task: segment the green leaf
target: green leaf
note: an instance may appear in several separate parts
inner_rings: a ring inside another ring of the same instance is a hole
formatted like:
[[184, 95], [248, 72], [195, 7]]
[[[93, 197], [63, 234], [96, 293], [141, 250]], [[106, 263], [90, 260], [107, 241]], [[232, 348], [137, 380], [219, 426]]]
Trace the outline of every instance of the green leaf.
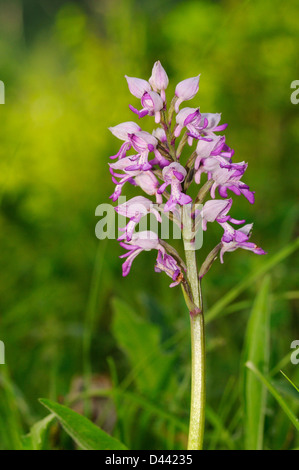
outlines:
[[55, 414], [51, 414], [34, 424], [31, 428], [30, 433], [23, 437], [22, 441], [24, 450], [42, 450], [47, 430], [48, 430], [49, 426], [55, 417]]
[[86, 450], [126, 450], [127, 448], [120, 442], [103, 431], [86, 418], [63, 405], [58, 404], [47, 399], [40, 399], [41, 404], [47, 408], [57, 418], [64, 429], [72, 438], [81, 449]]
[[118, 299], [113, 299], [114, 314], [113, 323], [113, 333], [119, 345], [127, 355], [131, 365], [135, 369], [134, 373], [137, 386], [140, 391], [152, 398], [166, 389], [172, 371], [174, 358], [173, 354], [166, 354], [161, 347], [161, 333], [159, 327], [136, 314], [134, 310], [126, 303]]
[[299, 248], [299, 237], [295, 241], [286, 246], [272, 257], [262, 263], [260, 268], [253, 272], [246, 278], [238, 284], [232, 289], [210, 308], [206, 314], [205, 318], [207, 323], [224, 314], [224, 309], [234, 300], [246, 289], [250, 286], [263, 275], [269, 271], [275, 266], [290, 255]]
[[281, 373], [288, 381], [295, 389], [298, 393], [299, 391], [299, 389], [287, 375], [281, 370], [280, 371]]
[[[256, 298], [248, 323], [244, 350], [245, 362], [251, 362], [257, 365], [259, 369], [263, 371], [264, 374], [268, 373], [269, 361], [269, 290], [270, 280], [267, 276], [263, 282]], [[245, 446], [245, 450], [262, 450], [263, 446], [264, 425], [266, 405], [266, 396], [267, 390], [264, 384], [260, 383], [253, 372], [245, 367], [244, 384], [244, 396], [245, 414], [244, 412]]]
[[286, 402], [276, 389], [275, 389], [271, 383], [256, 367], [253, 363], [249, 362], [245, 364], [257, 377], [268, 389], [269, 391], [279, 404], [290, 420], [299, 432], [299, 421], [298, 419], [290, 408]]

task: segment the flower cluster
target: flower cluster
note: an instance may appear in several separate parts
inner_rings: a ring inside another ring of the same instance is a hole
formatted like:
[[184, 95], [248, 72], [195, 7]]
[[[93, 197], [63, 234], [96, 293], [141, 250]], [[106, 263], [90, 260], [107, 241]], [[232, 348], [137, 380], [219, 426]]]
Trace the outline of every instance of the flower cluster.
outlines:
[[[125, 76], [131, 94], [140, 100], [140, 109], [129, 105], [130, 109], [141, 119], [145, 116], [152, 116], [159, 127], [153, 130], [152, 134], [142, 130], [138, 124], [132, 121], [123, 123], [110, 128], [111, 133], [123, 142], [117, 154], [109, 158], [117, 161], [109, 164], [113, 182], [116, 186], [110, 199], [117, 201], [126, 183], [139, 187], [149, 196], [154, 196], [159, 209], [147, 197], [137, 196], [115, 208], [117, 212], [129, 219], [128, 225], [122, 229], [123, 233], [119, 239], [121, 246], [128, 251], [120, 257], [127, 258], [123, 264], [123, 276], [127, 275], [136, 256], [143, 251], [157, 250], [156, 272], [164, 271], [172, 280], [171, 287], [186, 281], [186, 266], [175, 249], [159, 238], [157, 234], [151, 231], [134, 232], [141, 218], [151, 213], [161, 222], [160, 210], [167, 215], [174, 214], [184, 206], [190, 206], [192, 223], [197, 227], [207, 231], [207, 222], [216, 222], [223, 228], [223, 235], [219, 244], [207, 258], [200, 271], [200, 278], [206, 273], [218, 253], [223, 264], [223, 253], [242, 248], [261, 255], [266, 253], [249, 240], [251, 234], [252, 224], [245, 225], [241, 228], [235, 228], [230, 224], [239, 225], [246, 221], [233, 219], [229, 214], [233, 201], [228, 195], [228, 190], [237, 195], [243, 195], [250, 203], [254, 203], [254, 193], [242, 179], [247, 167], [246, 162], [232, 163], [234, 152], [226, 143], [225, 136], [218, 133], [226, 129], [227, 124], [220, 124], [221, 114], [215, 113], [201, 113], [199, 108], [184, 107], [180, 109], [183, 102], [190, 100], [198, 93], [200, 75], [182, 81], [176, 86], [175, 95], [168, 108], [165, 93], [169, 82], [167, 74], [159, 61], [154, 64], [151, 77], [147, 80]], [[192, 183], [199, 186], [198, 196], [194, 199], [186, 193]], [[183, 165], [181, 158], [184, 148], [194, 147], [188, 160]], [[211, 199], [204, 203], [205, 199], [210, 193]], [[205, 175], [205, 182], [201, 185], [202, 175]], [[196, 205], [205, 203], [199, 210]], [[216, 189], [220, 197], [216, 197]]]

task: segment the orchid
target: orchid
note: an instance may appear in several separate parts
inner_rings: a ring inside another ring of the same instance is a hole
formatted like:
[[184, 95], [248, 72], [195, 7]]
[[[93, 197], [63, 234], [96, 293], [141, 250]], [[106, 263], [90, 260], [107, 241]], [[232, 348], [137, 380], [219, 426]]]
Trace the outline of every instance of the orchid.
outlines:
[[158, 254], [155, 269], [156, 272], [164, 272], [171, 278], [173, 282], [170, 285], [170, 287], [173, 287], [177, 285], [181, 282], [181, 275], [182, 277], [181, 269], [174, 258], [166, 253], [163, 255], [162, 251], [158, 251]]
[[133, 260], [143, 251], [150, 251], [154, 249], [159, 250], [164, 254], [165, 250], [161, 244], [157, 235], [155, 232], [147, 231], [134, 234], [133, 235], [130, 241], [126, 243], [122, 241], [127, 236], [124, 234], [118, 239], [120, 242], [120, 246], [128, 250], [125, 254], [121, 255], [121, 258], [127, 258], [122, 267], [123, 276], [127, 276], [129, 274]]
[[174, 162], [165, 168], [164, 167], [162, 174], [164, 182], [159, 189], [159, 193], [162, 194], [165, 190], [167, 186], [171, 185], [171, 194], [170, 198], [166, 204], [164, 210], [166, 212], [171, 210], [175, 208], [176, 204], [183, 205], [188, 204], [192, 202], [192, 198], [183, 192], [181, 184], [184, 180], [187, 174], [187, 173], [184, 167], [178, 163]]
[[[180, 104], [195, 97], [199, 88], [199, 75], [182, 81], [176, 86], [174, 95], [168, 107], [166, 96], [169, 81], [166, 72], [158, 60], [154, 65], [149, 80], [125, 76], [130, 92], [141, 101], [141, 111], [130, 105], [131, 111], [141, 119], [147, 116], [154, 116], [155, 127], [151, 133], [145, 131], [132, 120], [109, 128], [113, 135], [123, 142], [118, 152], [112, 158], [118, 160], [109, 164], [113, 182], [116, 186], [111, 198], [116, 202], [126, 183], [144, 192], [148, 197], [137, 195], [126, 202], [117, 206], [114, 211], [130, 220], [121, 230], [122, 234], [118, 239], [121, 247], [128, 251], [120, 256], [124, 261], [122, 268], [123, 276], [127, 276], [136, 257], [144, 251], [157, 251], [155, 271], [165, 273], [172, 280], [170, 287], [181, 285], [185, 300], [190, 313], [193, 355], [191, 406], [188, 449], [202, 449], [204, 427], [205, 369], [204, 318], [201, 289], [201, 282], [219, 255], [222, 264], [224, 254], [241, 248], [259, 255], [265, 254], [264, 250], [250, 241], [252, 225], [235, 218], [230, 214], [234, 200], [228, 197], [227, 190], [237, 195], [243, 195], [250, 203], [254, 203], [254, 193], [242, 179], [249, 165], [244, 161], [233, 163], [234, 150], [227, 145], [225, 135], [218, 134], [226, 129], [227, 124], [220, 124], [221, 113], [202, 113], [199, 107], [185, 107], [180, 110]], [[186, 264], [178, 251], [155, 232], [150, 230], [138, 232], [137, 227], [143, 217], [153, 214], [158, 224], [162, 223], [162, 213], [181, 228]], [[196, 246], [196, 233], [200, 230], [207, 231], [213, 223], [220, 225], [224, 232], [219, 243], [202, 261], [201, 267], [197, 265]], [[193, 149], [183, 164], [183, 154], [194, 145]], [[193, 188], [192, 197], [188, 192], [191, 184]], [[239, 226], [245, 224], [242, 228], [233, 228], [232, 224]], [[220, 197], [215, 197], [217, 189]], [[156, 205], [150, 198], [154, 197]]]
[[132, 240], [133, 235], [136, 225], [140, 222], [141, 218], [150, 213], [154, 214], [158, 222], [161, 222], [161, 217], [159, 213], [150, 200], [142, 196], [137, 196], [126, 202], [116, 207], [115, 209], [117, 213], [126, 217], [130, 219], [130, 220], [126, 227], [119, 230], [126, 232], [126, 237], [127, 241]]

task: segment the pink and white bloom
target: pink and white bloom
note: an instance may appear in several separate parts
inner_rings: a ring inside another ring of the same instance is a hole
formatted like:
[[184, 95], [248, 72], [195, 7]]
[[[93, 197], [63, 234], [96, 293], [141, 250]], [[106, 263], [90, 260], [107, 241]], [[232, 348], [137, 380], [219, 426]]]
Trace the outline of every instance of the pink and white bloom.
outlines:
[[[132, 185], [136, 185], [135, 180], [134, 182], [134, 177], [138, 175], [140, 171], [126, 171], [125, 168], [129, 166], [132, 162], [130, 157], [125, 157], [112, 164], [109, 164], [109, 170], [112, 176], [112, 180], [115, 185], [116, 183], [115, 191], [110, 197], [114, 202], [118, 199], [121, 194], [124, 184], [128, 182], [132, 184]], [[120, 178], [118, 182], [116, 178]], [[123, 174], [118, 172], [123, 171]]]
[[217, 187], [221, 197], [227, 197], [227, 188], [233, 192], [237, 195], [243, 194], [252, 205], [254, 202], [254, 192], [250, 191], [249, 186], [240, 181], [240, 180], [247, 168], [248, 164], [241, 162], [242, 163], [231, 164], [233, 163], [224, 164], [220, 164], [219, 167], [212, 171], [212, 177], [214, 182], [211, 188], [211, 194], [212, 198], [215, 198], [215, 191]]
[[142, 196], [136, 196], [128, 201], [116, 207], [115, 206], [115, 211], [120, 215], [124, 216], [130, 219], [129, 223], [125, 227], [120, 229], [120, 230], [125, 232], [127, 241], [132, 240], [134, 230], [136, 226], [140, 221], [143, 217], [150, 213], [154, 214], [158, 222], [162, 222], [161, 216], [158, 211], [155, 207], [152, 201]]
[[241, 228], [237, 230], [234, 229], [227, 223], [222, 224], [224, 230], [224, 234], [222, 238], [221, 242], [220, 259], [223, 264], [223, 256], [225, 252], [230, 252], [234, 251], [239, 248], [240, 248], [254, 252], [255, 254], [262, 255], [267, 253], [264, 250], [253, 243], [248, 241], [250, 238], [253, 224], [248, 224]]
[[186, 127], [190, 134], [192, 134], [188, 136], [188, 142], [191, 147], [193, 140], [193, 135], [199, 135], [199, 130], [205, 128], [202, 125], [202, 120], [199, 108], [193, 108], [187, 107], [181, 109], [178, 113], [176, 117], [176, 121], [177, 125], [174, 131], [175, 138], [179, 136], [183, 128]]
[[200, 75], [198, 75], [198, 76], [190, 78], [187, 79], [180, 82], [176, 87], [175, 91], [175, 95], [177, 98], [177, 100], [175, 104], [175, 112], [178, 113], [180, 104], [184, 101], [187, 101], [192, 99], [197, 93], [199, 89], [199, 81]]
[[201, 136], [214, 136], [215, 134], [213, 133], [225, 130], [227, 128], [227, 124], [218, 125], [221, 119], [221, 114], [219, 113], [202, 113], [201, 116], [201, 120], [197, 128], [195, 128], [193, 132], [190, 132], [190, 135], [195, 138], [201, 138]]
[[168, 161], [162, 157], [160, 153], [157, 149], [158, 141], [155, 137], [147, 132], [143, 131], [140, 131], [129, 135], [130, 142], [134, 150], [138, 152], [137, 155], [131, 156], [131, 164], [125, 169], [128, 171], [143, 170], [141, 171], [151, 170], [152, 164], [148, 162], [149, 153], [153, 152], [157, 160], [162, 167], [168, 165]]
[[147, 115], [151, 116], [155, 116], [155, 123], [159, 123], [161, 118], [160, 111], [164, 108], [164, 103], [160, 95], [153, 91], [148, 91], [150, 92], [145, 92], [141, 98], [141, 105], [144, 107], [140, 111], [135, 108], [131, 105], [129, 105], [130, 109], [141, 118]]
[[[198, 185], [200, 183], [201, 173], [209, 173], [214, 170], [218, 168], [221, 162], [224, 164], [229, 163], [229, 160], [221, 157], [222, 153], [225, 143], [225, 136], [215, 136], [207, 139], [202, 139], [198, 141], [196, 149], [197, 157], [195, 161], [194, 167], [196, 171], [195, 176], [195, 181]], [[220, 157], [218, 158], [210, 158], [212, 157]]]
[[131, 240], [131, 241], [126, 243], [122, 241], [127, 237], [124, 233], [118, 240], [120, 241], [120, 246], [121, 246], [129, 251], [119, 257], [122, 258], [127, 258], [125, 262], [123, 263], [122, 268], [123, 275], [124, 277], [128, 275], [130, 271], [133, 261], [142, 251], [150, 251], [154, 249], [159, 250], [164, 254], [165, 250], [160, 243], [158, 236], [155, 232], [149, 231], [142, 231], [144, 232], [134, 233]]
[[177, 285], [181, 282], [181, 270], [176, 261], [172, 256], [167, 254], [168, 253], [162, 253], [159, 249], [156, 262], [155, 269], [156, 272], [164, 272], [171, 278], [173, 282], [171, 283], [169, 287], [173, 287]]
[[232, 204], [232, 199], [228, 199], [224, 200], [210, 200], [205, 203], [202, 209], [199, 214], [202, 220], [202, 228], [205, 232], [207, 229], [207, 222], [213, 222], [217, 221], [220, 225], [228, 221], [235, 224], [241, 224], [245, 222], [245, 220], [237, 220], [227, 215], [231, 208]]
[[141, 131], [141, 129], [135, 122], [129, 121], [130, 122], [125, 122], [113, 127], [109, 128], [110, 132], [119, 139], [124, 141], [120, 149], [116, 155], [109, 157], [112, 159], [120, 158], [120, 159], [125, 157], [128, 150], [130, 150], [131, 146], [129, 135], [135, 132]]
[[164, 168], [162, 173], [164, 181], [159, 190], [160, 194], [164, 192], [167, 186], [171, 185], [171, 195], [164, 208], [164, 211], [167, 212], [175, 208], [176, 204], [183, 205], [189, 204], [192, 200], [192, 198], [186, 194], [182, 192], [182, 188], [181, 184], [184, 180], [187, 174], [187, 173], [184, 167], [178, 163], [174, 162], [165, 168]]

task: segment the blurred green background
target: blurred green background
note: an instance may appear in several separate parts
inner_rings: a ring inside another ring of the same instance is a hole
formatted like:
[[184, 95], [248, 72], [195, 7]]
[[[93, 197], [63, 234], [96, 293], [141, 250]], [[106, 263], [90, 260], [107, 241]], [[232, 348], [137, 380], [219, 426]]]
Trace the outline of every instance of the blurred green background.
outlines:
[[[154, 253], [145, 253], [135, 261], [130, 275], [123, 280], [121, 272], [120, 248], [115, 240], [98, 241], [95, 236], [95, 208], [114, 192], [107, 164], [109, 155], [117, 153], [119, 143], [106, 128], [133, 118], [127, 104], [138, 102], [129, 94], [124, 74], [148, 79], [154, 61], [160, 60], [170, 76], [169, 99], [178, 81], [201, 73], [200, 91], [189, 106], [200, 105], [201, 112], [222, 112], [222, 122], [228, 122], [227, 143], [235, 149], [235, 160], [250, 163], [244, 179], [257, 194], [254, 207], [243, 198], [235, 198], [233, 216], [254, 223], [253, 241], [269, 252], [267, 259], [242, 250], [226, 255], [223, 267], [218, 260], [203, 283], [206, 311], [244, 278], [257, 271], [276, 253], [298, 237], [299, 107], [290, 103], [291, 81], [299, 79], [298, 30], [298, 1], [264, 0], [260, 2], [231, 0], [215, 1], [102, 0], [69, 2], [55, 0], [0, 0], [0, 78], [6, 85], [6, 104], [1, 106], [0, 147], [0, 268], [0, 339], [6, 344], [6, 365], [0, 366], [0, 449], [18, 448], [20, 435], [26, 433], [34, 422], [46, 414], [37, 399], [44, 396], [63, 403], [87, 381], [91, 387], [123, 391], [85, 404], [85, 412], [133, 449], [181, 448], [185, 446], [189, 407], [189, 320], [179, 288], [169, 289], [169, 278], [154, 272]], [[243, 372], [242, 354], [247, 321], [261, 281], [257, 276], [224, 312], [207, 325], [209, 418], [207, 422], [206, 448], [244, 448], [244, 431], [240, 377]], [[298, 338], [298, 250], [270, 270], [271, 318], [269, 357], [271, 370], [289, 353], [291, 342]], [[264, 448], [289, 449], [299, 445], [294, 429], [275, 401], [268, 396], [266, 415]], [[273, 379], [294, 411], [298, 411], [298, 399], [277, 369]], [[49, 448], [73, 448], [73, 444], [59, 428], [53, 428], [46, 444]], [[203, 252], [217, 244], [220, 232], [212, 226], [205, 236]], [[282, 369], [298, 384], [298, 367], [286, 359]], [[151, 120], [145, 117], [145, 129], [150, 129]]]

